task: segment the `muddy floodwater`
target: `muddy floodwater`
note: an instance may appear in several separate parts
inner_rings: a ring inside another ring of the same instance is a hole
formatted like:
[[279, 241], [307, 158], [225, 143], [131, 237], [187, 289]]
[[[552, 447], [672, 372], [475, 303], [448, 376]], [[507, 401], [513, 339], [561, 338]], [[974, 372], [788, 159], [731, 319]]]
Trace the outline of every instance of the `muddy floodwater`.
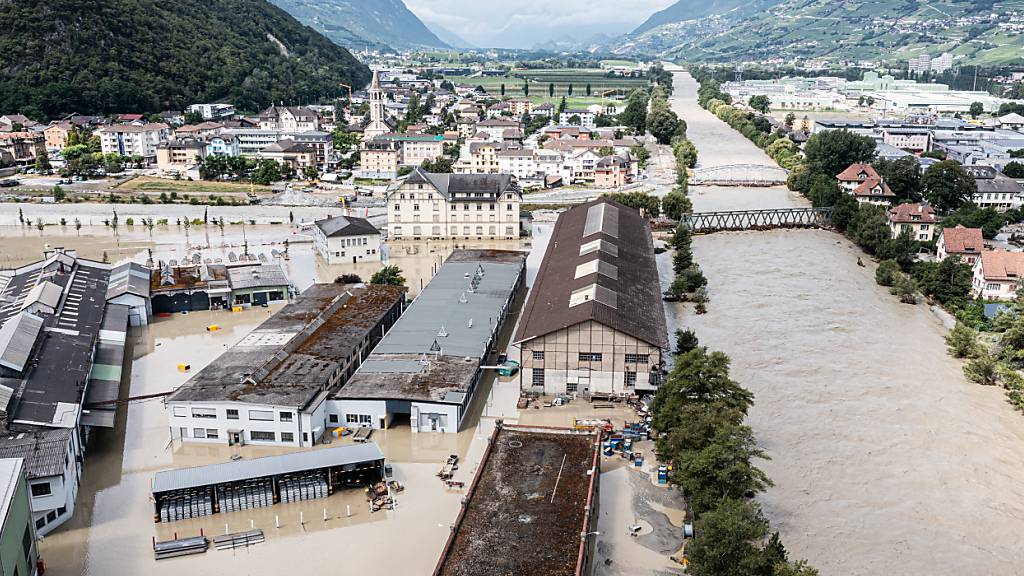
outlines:
[[[1020, 574], [1024, 557], [1024, 419], [1004, 402], [1001, 391], [966, 382], [959, 363], [946, 355], [941, 322], [924, 305], [904, 306], [873, 282], [873, 265], [857, 266], [861, 251], [836, 234], [822, 231], [781, 231], [730, 233], [694, 237], [694, 252], [708, 279], [709, 313], [700, 317], [678, 305], [669, 306], [670, 329], [684, 325], [695, 329], [703, 344], [728, 353], [733, 361], [732, 375], [757, 395], [748, 420], [772, 460], [759, 463], [776, 483], [759, 500], [793, 557], [807, 558], [826, 576], [853, 575]], [[763, 162], [763, 152], [695, 104], [696, 83], [687, 75], [677, 72], [674, 108], [685, 118], [704, 165]], [[804, 203], [783, 189], [696, 188], [691, 189], [697, 211], [798, 206]], [[663, 282], [670, 278], [670, 254], [661, 256]]]

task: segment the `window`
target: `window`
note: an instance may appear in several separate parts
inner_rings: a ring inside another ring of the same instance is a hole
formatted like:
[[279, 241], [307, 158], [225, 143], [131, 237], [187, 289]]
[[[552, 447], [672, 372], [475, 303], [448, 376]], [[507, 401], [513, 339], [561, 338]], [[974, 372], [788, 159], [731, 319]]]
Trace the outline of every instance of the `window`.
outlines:
[[269, 410], [249, 410], [248, 415], [249, 420], [260, 421], [274, 421], [273, 412]]
[[49, 482], [45, 482], [37, 484], [31, 484], [31, 491], [32, 497], [40, 497], [47, 496], [51, 494], [51, 488]]
[[207, 438], [206, 437], [206, 429], [202, 428], [194, 428], [193, 431], [193, 437], [199, 439]]
[[180, 426], [179, 431], [180, 438], [185, 439], [189, 437], [188, 434], [188, 429], [185, 427], [181, 427]]
[[535, 360], [543, 360], [545, 359], [545, 355], [544, 351], [533, 351], [532, 354], [532, 358]]
[[275, 441], [276, 437], [275, 432], [261, 431], [250, 431], [250, 440], [255, 441]]
[[186, 408], [182, 406], [174, 406], [173, 409], [173, 415], [176, 417], [188, 417], [188, 412]]
[[647, 364], [649, 361], [649, 355], [631, 354], [625, 354], [625, 363], [640, 364]]
[[354, 414], [346, 414], [346, 423], [352, 424], [358, 422], [358, 416]]
[[219, 437], [219, 433], [218, 429], [206, 429], [206, 437], [209, 439], [218, 439]]
[[226, 418], [230, 420], [238, 420], [239, 418], [239, 414], [237, 409], [227, 409], [226, 412]]
[[540, 369], [534, 368], [532, 371], [532, 382], [533, 386], [538, 386], [543, 387], [545, 383], [545, 373], [544, 369]]
[[329, 422], [332, 423], [338, 423], [338, 415], [334, 414], [330, 414], [329, 417]]
[[207, 418], [212, 419], [216, 418], [216, 409], [210, 408], [192, 408], [191, 412], [193, 418]]
[[293, 413], [291, 412], [280, 412], [280, 421], [283, 422], [292, 422], [293, 418]]
[[566, 391], [569, 393], [574, 393], [578, 392], [578, 383], [576, 382], [568, 382], [566, 385]]
[[601, 353], [590, 353], [580, 352], [578, 358], [579, 362], [600, 362], [603, 358]]
[[22, 544], [23, 548], [23, 553], [26, 559], [30, 559], [30, 555], [32, 546], [32, 538], [30, 529], [26, 526], [23, 536]]
[[35, 525], [37, 529], [40, 529], [45, 526], [46, 522], [45, 517], [41, 517], [35, 521]]
[[293, 442], [294, 440], [294, 434], [290, 432], [282, 432], [281, 435], [281, 441], [284, 442]]
[[997, 283], [989, 283], [987, 284], [986, 285], [986, 290], [999, 290], [1001, 286]]
[[372, 420], [370, 415], [360, 414], [362, 415], [358, 415], [360, 425], [361, 424], [369, 424], [373, 421]]
[[624, 374], [624, 382], [626, 388], [631, 388], [635, 387], [636, 383], [637, 373], [634, 371], [626, 371]]

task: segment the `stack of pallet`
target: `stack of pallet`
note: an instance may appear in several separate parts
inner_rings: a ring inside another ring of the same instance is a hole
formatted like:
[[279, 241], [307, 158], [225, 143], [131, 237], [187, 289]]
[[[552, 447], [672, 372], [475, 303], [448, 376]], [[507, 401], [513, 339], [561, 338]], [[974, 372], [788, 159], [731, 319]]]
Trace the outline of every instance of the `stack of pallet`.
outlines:
[[282, 478], [279, 482], [282, 503], [294, 502], [327, 497], [329, 494], [327, 481], [325, 473], [321, 471], [313, 471], [305, 473], [289, 475]]
[[221, 512], [227, 512], [264, 507], [274, 505], [273, 485], [271, 479], [255, 479], [231, 485], [225, 485], [218, 487], [218, 501]]
[[212, 496], [207, 488], [199, 490], [185, 490], [175, 495], [162, 499], [160, 507], [160, 518], [162, 522], [170, 522], [210, 515], [214, 513]]

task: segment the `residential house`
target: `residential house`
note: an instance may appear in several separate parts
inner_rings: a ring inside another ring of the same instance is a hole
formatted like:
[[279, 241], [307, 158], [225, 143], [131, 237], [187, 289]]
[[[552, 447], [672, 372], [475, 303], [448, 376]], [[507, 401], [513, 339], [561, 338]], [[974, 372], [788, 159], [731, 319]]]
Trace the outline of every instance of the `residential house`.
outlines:
[[204, 138], [218, 134], [224, 130], [226, 126], [220, 122], [207, 121], [198, 124], [190, 125], [185, 125], [178, 127], [174, 130], [173, 134], [175, 139], [190, 138]]
[[296, 172], [300, 173], [306, 168], [317, 168], [317, 158], [315, 149], [307, 144], [299, 143], [292, 139], [284, 139], [269, 145], [260, 151], [260, 157], [276, 161], [288, 166]]
[[563, 173], [569, 174], [570, 181], [579, 181], [594, 182], [596, 175], [596, 168], [598, 163], [602, 158], [596, 149], [587, 147], [569, 152], [563, 154]]
[[469, 142], [462, 148], [460, 160], [453, 167], [454, 172], [462, 174], [498, 174], [500, 170], [498, 159], [498, 152], [505, 149], [504, 144], [488, 141], [479, 141], [475, 142]]
[[551, 233], [552, 237], [523, 311], [513, 345], [521, 349], [522, 369], [519, 376], [522, 390], [548, 395], [575, 394], [607, 394], [622, 396], [654, 393], [662, 382], [664, 357], [670, 350], [651, 232], [646, 220], [635, 210], [605, 198], [570, 208], [560, 215]]
[[281, 131], [249, 128], [225, 129], [219, 135], [226, 140], [231, 139], [231, 152], [228, 156], [258, 157], [263, 149], [283, 138]]
[[382, 260], [381, 232], [366, 219], [348, 216], [337, 216], [315, 221], [314, 237], [317, 253], [329, 264], [354, 263]]
[[461, 138], [471, 138], [476, 132], [476, 120], [470, 117], [460, 116], [456, 121], [457, 127]]
[[996, 168], [989, 166], [974, 166], [965, 166], [964, 169], [974, 178], [978, 191], [972, 195], [971, 201], [980, 207], [985, 208], [991, 207], [999, 211], [1005, 211], [1023, 206], [1021, 196], [1024, 190], [1017, 180], [1010, 178], [999, 172]]
[[391, 237], [397, 240], [430, 238], [443, 239], [514, 239], [519, 237], [519, 209], [522, 198], [521, 188], [511, 174], [434, 174], [417, 167], [413, 172], [393, 183], [388, 189], [387, 196], [388, 226]]
[[[573, 125], [577, 125], [584, 129], [593, 129], [596, 125], [596, 114], [590, 110], [586, 109], [567, 109], [559, 114], [559, 123]], [[578, 118], [578, 122], [573, 121], [574, 118]]]
[[190, 113], [198, 113], [205, 121], [228, 119], [235, 115], [236, 111], [234, 106], [230, 104], [220, 103], [211, 103], [209, 104], [193, 104], [187, 107], [186, 111]]
[[318, 114], [314, 111], [307, 107], [296, 107], [272, 106], [260, 113], [260, 128], [264, 130], [278, 130], [284, 132], [298, 132], [319, 131], [320, 123]]
[[627, 153], [624, 155], [617, 155], [605, 156], [598, 161], [594, 168], [594, 182], [595, 186], [603, 188], [619, 188], [632, 181], [631, 161]]
[[524, 98], [515, 98], [507, 100], [508, 110], [515, 118], [519, 118], [524, 114], [531, 114], [534, 108], [533, 103], [530, 99]]
[[998, 249], [982, 251], [981, 257], [976, 260], [973, 269], [972, 296], [976, 297], [980, 296], [987, 300], [1010, 300], [1014, 299], [1020, 286], [1021, 277], [1024, 272], [1024, 253]]
[[0, 131], [24, 131], [37, 125], [38, 123], [20, 114], [10, 114], [6, 115], [0, 116]]
[[943, 228], [939, 233], [937, 244], [937, 260], [941, 262], [951, 256], [958, 256], [963, 263], [974, 265], [984, 249], [984, 240], [981, 228], [967, 228], [961, 225], [951, 228]]
[[26, 165], [35, 162], [36, 157], [45, 153], [45, 138], [43, 132], [18, 131], [20, 132], [0, 132], [0, 165], [9, 164], [15, 164]]
[[337, 163], [337, 158], [335, 154], [334, 143], [332, 134], [322, 131], [311, 131], [296, 132], [284, 134], [284, 137], [292, 140], [299, 144], [305, 145], [311, 148], [315, 155], [315, 165], [322, 171], [326, 171], [334, 167]]
[[895, 195], [874, 168], [868, 163], [855, 163], [838, 175], [837, 179], [842, 190], [854, 196], [859, 203], [873, 204], [887, 206], [895, 199]]
[[170, 140], [158, 144], [156, 154], [156, 162], [159, 170], [165, 174], [175, 174], [184, 175], [192, 171], [196, 171], [195, 177], [198, 177], [198, 167], [206, 157], [207, 145], [203, 142], [192, 139], [185, 139], [181, 140]]
[[935, 226], [938, 220], [932, 207], [923, 203], [904, 203], [888, 209], [888, 220], [892, 238], [897, 237], [904, 233], [908, 233], [914, 240], [928, 242], [932, 240]]
[[376, 137], [373, 141], [391, 141], [397, 143], [399, 154], [398, 163], [402, 166], [419, 166], [425, 161], [433, 162], [444, 155], [444, 146], [445, 140], [444, 136], [422, 133], [390, 133]]
[[155, 163], [157, 155], [157, 146], [169, 139], [170, 131], [168, 125], [163, 123], [152, 123], [140, 124], [122, 124], [103, 127], [96, 131], [100, 137], [101, 152], [118, 154], [125, 156], [138, 156], [148, 163]]
[[926, 127], [918, 128], [892, 127], [887, 127], [881, 130], [882, 142], [898, 149], [920, 152], [931, 150], [932, 136], [932, 131]]
[[548, 103], [544, 103], [533, 107], [530, 112], [531, 116], [541, 116], [549, 118], [553, 117], [555, 112], [555, 108], [552, 104]]
[[396, 177], [399, 169], [401, 146], [399, 142], [388, 140], [364, 140], [360, 147], [360, 176], [364, 178], [385, 179], [392, 179]]
[[43, 132], [44, 136], [45, 147], [48, 151], [59, 152], [65, 147], [68, 136], [75, 128], [71, 122], [66, 120], [51, 123]]

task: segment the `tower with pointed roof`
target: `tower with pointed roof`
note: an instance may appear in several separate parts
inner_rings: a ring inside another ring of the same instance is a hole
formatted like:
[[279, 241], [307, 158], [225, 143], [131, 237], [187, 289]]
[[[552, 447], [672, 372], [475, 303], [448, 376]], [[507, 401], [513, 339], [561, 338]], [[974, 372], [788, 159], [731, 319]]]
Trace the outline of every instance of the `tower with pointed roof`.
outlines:
[[368, 93], [370, 113], [370, 122], [364, 129], [363, 140], [371, 140], [376, 137], [387, 133], [391, 130], [385, 118], [385, 96], [380, 84], [378, 71], [374, 69], [370, 87], [367, 92]]

